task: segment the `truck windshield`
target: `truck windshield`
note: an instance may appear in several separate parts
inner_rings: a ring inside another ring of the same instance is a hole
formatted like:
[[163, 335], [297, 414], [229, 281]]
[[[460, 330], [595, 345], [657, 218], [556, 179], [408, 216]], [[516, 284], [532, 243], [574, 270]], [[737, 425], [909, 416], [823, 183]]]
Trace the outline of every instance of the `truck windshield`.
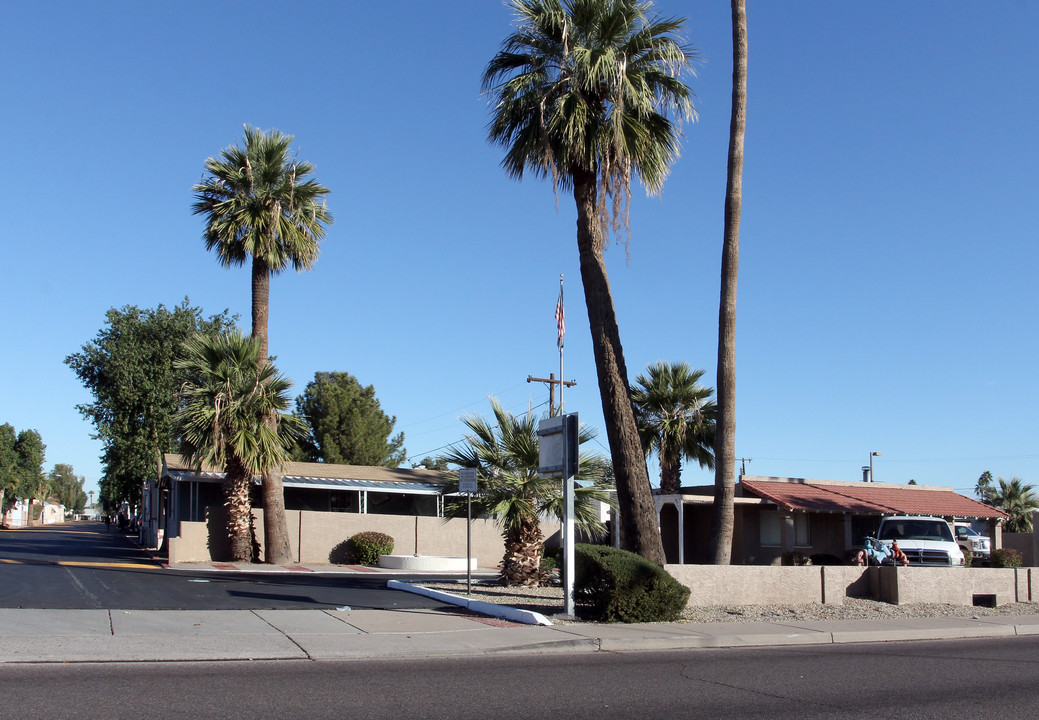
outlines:
[[938, 520], [933, 521], [921, 520], [905, 520], [907, 521], [885, 522], [880, 532], [879, 539], [884, 540], [913, 540], [954, 541], [951, 530], [946, 522]]

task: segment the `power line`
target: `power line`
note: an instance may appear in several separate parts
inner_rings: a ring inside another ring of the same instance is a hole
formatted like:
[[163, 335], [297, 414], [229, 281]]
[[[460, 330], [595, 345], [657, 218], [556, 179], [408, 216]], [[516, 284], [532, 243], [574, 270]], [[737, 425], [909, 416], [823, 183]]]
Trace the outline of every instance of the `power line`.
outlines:
[[[434, 453], [454, 446], [457, 442], [461, 442], [463, 439], [458, 440], [427, 451], [413, 454], [405, 458], [405, 462], [410, 462], [417, 458], [421, 458], [430, 457]], [[529, 408], [530, 411], [536, 410], [548, 404], [547, 402], [542, 402]], [[506, 408], [508, 412], [515, 414], [515, 413], [512, 409]], [[495, 424], [494, 429], [499, 428]]]

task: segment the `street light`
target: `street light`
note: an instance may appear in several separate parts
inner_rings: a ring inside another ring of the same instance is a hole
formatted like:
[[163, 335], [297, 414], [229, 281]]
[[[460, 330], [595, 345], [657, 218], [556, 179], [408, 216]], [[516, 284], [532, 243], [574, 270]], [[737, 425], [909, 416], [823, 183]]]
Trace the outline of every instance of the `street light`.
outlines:
[[871, 452], [869, 460], [870, 473], [869, 478], [870, 476], [870, 482], [874, 482], [873, 467], [873, 458], [877, 456], [881, 456], [883, 454], [880, 452]]

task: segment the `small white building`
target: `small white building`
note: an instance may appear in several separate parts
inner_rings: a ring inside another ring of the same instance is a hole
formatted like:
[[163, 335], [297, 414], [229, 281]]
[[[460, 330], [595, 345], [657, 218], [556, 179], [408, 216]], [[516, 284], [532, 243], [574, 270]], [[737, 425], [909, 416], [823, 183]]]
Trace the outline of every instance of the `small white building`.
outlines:
[[[65, 507], [55, 499], [51, 498], [42, 503], [38, 500], [30, 500], [18, 498], [3, 517], [3, 527], [8, 528], [14, 528], [27, 527], [34, 524], [43, 525], [62, 523], [65, 519]], [[32, 508], [42, 505], [37, 521], [32, 519], [36, 512]]]

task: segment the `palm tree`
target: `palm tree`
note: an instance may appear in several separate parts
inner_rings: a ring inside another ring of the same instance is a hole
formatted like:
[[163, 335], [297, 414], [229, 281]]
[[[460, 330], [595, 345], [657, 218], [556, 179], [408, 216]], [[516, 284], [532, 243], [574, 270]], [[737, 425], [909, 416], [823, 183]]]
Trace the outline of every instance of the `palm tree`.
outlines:
[[[318, 247], [333, 219], [323, 202], [329, 190], [309, 177], [314, 169], [312, 164], [289, 157], [289, 146], [294, 139], [275, 130], [263, 132], [245, 125], [245, 147], [231, 146], [222, 151], [220, 158], [208, 158], [204, 164], [208, 175], [192, 188], [196, 195], [193, 212], [206, 217], [204, 239], [207, 250], [216, 250], [219, 261], [226, 267], [240, 266], [251, 258], [252, 302], [252, 335], [260, 340], [260, 365], [268, 363], [268, 326], [270, 277], [283, 271], [290, 265], [297, 271], [311, 268], [320, 252]], [[291, 559], [281, 478], [277, 467], [271, 467], [263, 476], [265, 558], [268, 563], [282, 563]], [[273, 416], [268, 422], [274, 427]]]
[[713, 449], [716, 406], [712, 399], [713, 389], [698, 384], [705, 371], [701, 369], [693, 370], [686, 362], [674, 363], [659, 362], [648, 367], [648, 376], [640, 374], [631, 390], [636, 419], [643, 448], [647, 456], [653, 449], [657, 452], [660, 465], [660, 487], [663, 494], [676, 494], [681, 486], [681, 472], [683, 459], [695, 460], [703, 468], [709, 469], [714, 467]]
[[488, 139], [506, 149], [502, 167], [517, 180], [528, 170], [538, 177], [552, 176], [554, 188], [572, 189], [577, 209], [577, 238], [581, 271], [604, 417], [617, 482], [622, 544], [654, 562], [665, 562], [647, 470], [634, 418], [622, 346], [603, 254], [608, 235], [626, 225], [632, 174], [639, 175], [649, 194], [658, 193], [679, 150], [679, 121], [695, 117], [691, 90], [681, 81], [681, 73], [691, 69], [692, 52], [674, 37], [683, 21], [650, 17], [650, 3], [643, 0], [511, 0], [520, 23], [485, 69], [482, 88], [494, 96], [495, 105]]
[[735, 333], [740, 223], [742, 199], [742, 177], [746, 115], [747, 73], [747, 20], [744, 0], [732, 0], [733, 70], [731, 111], [720, 294], [717, 391], [718, 413], [715, 446], [715, 487], [709, 546], [709, 554], [714, 564], [729, 565], [734, 527], [735, 479]]
[[[270, 363], [260, 364], [261, 341], [254, 337], [244, 337], [236, 330], [226, 335], [195, 335], [185, 343], [185, 358], [175, 363], [188, 377], [181, 390], [181, 408], [175, 416], [181, 438], [181, 453], [199, 467], [206, 465], [223, 469], [225, 502], [228, 512], [228, 533], [233, 561], [252, 559], [253, 538], [250, 493], [252, 477], [284, 462], [287, 447], [303, 434], [302, 423], [293, 415], [283, 415], [290, 402], [288, 391], [291, 385]], [[273, 412], [278, 423], [273, 428], [268, 420]]]
[[[539, 454], [538, 418], [530, 414], [518, 418], [502, 408], [496, 399], [491, 399], [494, 418], [493, 423], [483, 417], [472, 415], [461, 418], [469, 431], [460, 447], [453, 447], [443, 459], [461, 467], [478, 468], [479, 493], [472, 498], [474, 513], [491, 517], [500, 523], [505, 544], [505, 554], [502, 561], [501, 582], [507, 585], [539, 585], [545, 578], [540, 568], [544, 541], [538, 518], [549, 515], [564, 520], [564, 510], [561, 484], [558, 479], [542, 478], [538, 476]], [[577, 480], [593, 481], [593, 485], [575, 487], [574, 509], [576, 526], [593, 536], [600, 536], [606, 531], [595, 512], [591, 500], [611, 502], [607, 489], [599, 483], [608, 464], [600, 456], [581, 454]], [[451, 503], [444, 511], [448, 517], [466, 516], [466, 503]], [[583, 443], [596, 436], [590, 427], [582, 426], [578, 442]]]
[[1032, 532], [1033, 528], [1032, 517], [1033, 512], [1039, 509], [1039, 499], [1033, 485], [1023, 485], [1022, 480], [1016, 476], [1008, 482], [1004, 478], [998, 477], [998, 488], [991, 497], [991, 505], [1009, 514], [1010, 518], [1004, 522], [1004, 530], [1008, 532]]
[[993, 478], [991, 472], [986, 470], [978, 478], [974, 491], [978, 498], [983, 502], [991, 505], [996, 491], [993, 485]]

